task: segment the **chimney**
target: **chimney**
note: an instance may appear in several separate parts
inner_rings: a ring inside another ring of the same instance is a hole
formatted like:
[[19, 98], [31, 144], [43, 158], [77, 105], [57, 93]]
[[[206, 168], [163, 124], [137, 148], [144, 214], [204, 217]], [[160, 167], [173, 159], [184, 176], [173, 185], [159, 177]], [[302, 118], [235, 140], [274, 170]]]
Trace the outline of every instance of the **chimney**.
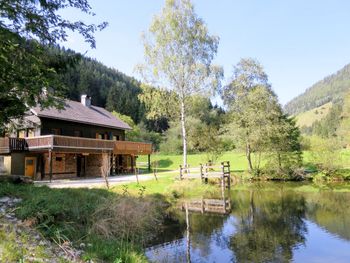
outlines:
[[85, 94], [83, 95], [81, 95], [81, 102], [84, 106], [89, 107], [91, 106], [91, 97]]

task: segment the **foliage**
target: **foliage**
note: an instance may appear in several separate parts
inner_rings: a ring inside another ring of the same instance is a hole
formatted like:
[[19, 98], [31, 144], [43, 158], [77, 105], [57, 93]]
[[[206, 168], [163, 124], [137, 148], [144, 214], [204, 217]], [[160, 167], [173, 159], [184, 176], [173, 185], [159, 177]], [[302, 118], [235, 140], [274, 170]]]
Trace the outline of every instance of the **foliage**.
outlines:
[[155, 148], [156, 149], [158, 149], [162, 139], [160, 134], [156, 132], [150, 131], [148, 131], [148, 130], [142, 122], [140, 124], [136, 125], [132, 119], [131, 117], [121, 114], [117, 112], [113, 111], [112, 114], [126, 123], [133, 129], [131, 130], [127, 130], [126, 133], [126, 140], [133, 141], [147, 142], [151, 142]]
[[[143, 118], [145, 109], [142, 104], [138, 99], [138, 95], [141, 91], [140, 85], [142, 84], [135, 79], [124, 74], [114, 69], [110, 68], [95, 60], [84, 56], [76, 65], [62, 74], [60, 74], [62, 83], [68, 88], [66, 94], [69, 99], [79, 101], [82, 94], [89, 94], [92, 98], [92, 103], [97, 106], [105, 107], [110, 111], [115, 111], [125, 115], [130, 116], [135, 123], [139, 123]], [[76, 53], [70, 50], [59, 49], [59, 53], [65, 57], [75, 55]]]
[[175, 92], [170, 91], [162, 89], [158, 89], [154, 87], [144, 84], [141, 85], [142, 92], [138, 96], [139, 100], [145, 105], [146, 111], [146, 118], [150, 120], [155, 120], [163, 118], [169, 119], [173, 121], [179, 117], [178, 110], [178, 97]]
[[181, 121], [183, 152], [183, 161], [185, 165], [187, 161], [186, 109], [187, 107], [187, 98], [193, 94], [217, 88], [219, 85], [219, 80], [222, 76], [222, 72], [221, 68], [212, 66], [211, 63], [217, 51], [218, 43], [219, 42], [217, 37], [209, 35], [207, 28], [203, 21], [195, 14], [193, 6], [190, 0], [167, 0], [164, 7], [159, 15], [155, 16], [149, 29], [149, 34], [144, 37], [144, 50], [145, 64], [139, 66], [140, 71], [147, 83], [155, 83], [161, 87], [165, 87], [175, 93], [179, 100], [178, 111], [181, 117]]
[[285, 115], [282, 115], [275, 125], [273, 127], [272, 134], [267, 138], [269, 141], [269, 145], [268, 150], [271, 152], [269, 156], [269, 161], [266, 167], [269, 170], [276, 173], [280, 177], [284, 175], [290, 176], [299, 177], [300, 175], [296, 173], [302, 164], [301, 138], [300, 131], [297, 127], [294, 119], [289, 118]]
[[314, 140], [312, 141], [311, 150], [312, 148], [311, 158], [312, 162], [316, 165], [319, 171], [323, 173], [327, 176], [331, 176], [335, 174], [341, 167], [342, 161], [341, 155], [339, 151], [340, 145], [338, 138], [331, 138], [327, 139]]
[[[1, 64], [0, 87], [1, 92], [0, 99], [0, 132], [5, 129], [5, 125], [12, 119], [21, 117], [30, 107], [38, 103], [43, 107], [54, 106], [56, 107], [62, 105], [58, 99], [63, 96], [64, 90], [64, 86], [60, 85], [58, 75], [67, 69], [66, 61], [49, 50], [49, 45], [52, 46], [59, 42], [66, 41], [67, 35], [67, 31], [75, 31], [79, 32], [91, 47], [95, 47], [95, 41], [93, 35], [94, 31], [103, 29], [106, 25], [106, 22], [99, 25], [90, 24], [86, 24], [81, 21], [70, 21], [63, 18], [59, 13], [62, 9], [70, 7], [87, 14], [91, 14], [91, 8], [86, 0], [81, 0], [65, 1], [61, 0], [53, 2], [41, 1], [29, 1], [19, 0], [13, 1], [5, 0], [0, 3], [0, 14], [3, 19], [0, 22], [0, 66]], [[53, 90], [53, 94], [47, 96], [43, 96], [43, 88], [49, 88]]]
[[330, 102], [336, 103], [343, 98], [344, 94], [345, 94], [349, 91], [350, 79], [350, 63], [334, 74], [327, 77], [313, 85], [302, 94], [290, 101], [285, 107], [286, 112], [291, 115], [296, 114], [310, 110]]
[[163, 142], [160, 145], [160, 151], [164, 154], [172, 154], [170, 153], [177, 154], [181, 154], [182, 152], [182, 148], [181, 135], [180, 137], [181, 132], [181, 128], [179, 124], [175, 122], [171, 122], [169, 128], [165, 133]]
[[276, 96], [271, 89], [269, 84], [267, 76], [259, 62], [252, 59], [242, 59], [235, 67], [233, 77], [231, 83], [224, 88], [222, 92], [222, 97], [224, 101], [229, 108], [231, 116], [231, 122], [226, 126], [228, 131], [236, 141], [238, 147], [245, 150], [250, 172], [257, 174], [261, 173], [263, 155], [268, 155], [271, 160], [271, 164], [277, 164], [269, 167], [273, 168], [279, 172], [300, 165], [301, 161], [301, 154], [299, 138], [300, 133], [293, 120], [287, 118], [283, 113]]
[[312, 132], [313, 134], [324, 138], [328, 138], [333, 137], [336, 135], [336, 131], [339, 126], [341, 121], [342, 105], [343, 104], [338, 103], [334, 105], [333, 105], [326, 117], [320, 120], [315, 122], [312, 126]]

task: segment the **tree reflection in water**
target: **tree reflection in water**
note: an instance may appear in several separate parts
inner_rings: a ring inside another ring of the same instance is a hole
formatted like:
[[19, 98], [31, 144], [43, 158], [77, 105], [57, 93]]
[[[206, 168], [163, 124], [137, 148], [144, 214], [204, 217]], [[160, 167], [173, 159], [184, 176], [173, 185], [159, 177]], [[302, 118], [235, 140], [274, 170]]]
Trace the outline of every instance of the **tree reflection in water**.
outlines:
[[315, 186], [306, 185], [313, 191], [306, 192], [297, 191], [301, 184], [277, 183], [265, 183], [261, 185], [256, 183], [244, 187], [244, 189], [231, 190], [231, 213], [212, 214], [199, 211], [195, 212], [189, 210], [187, 224], [185, 211], [175, 210], [174, 217], [175, 226], [172, 231], [164, 231], [161, 238], [146, 250], [146, 254], [152, 262], [288, 262], [294, 261], [303, 262], [317, 261], [322, 262], [347, 262], [350, 255], [350, 193], [335, 192], [324, 188], [320, 189]]
[[235, 197], [234, 209], [233, 214], [237, 217], [236, 232], [230, 239], [230, 246], [234, 253], [236, 262], [290, 262], [293, 258], [293, 249], [301, 245], [305, 244], [305, 238], [307, 231], [305, 222], [306, 204], [304, 197], [291, 192], [286, 192], [280, 191], [273, 194], [266, 192], [262, 192], [251, 190], [250, 192], [246, 191], [238, 193]]

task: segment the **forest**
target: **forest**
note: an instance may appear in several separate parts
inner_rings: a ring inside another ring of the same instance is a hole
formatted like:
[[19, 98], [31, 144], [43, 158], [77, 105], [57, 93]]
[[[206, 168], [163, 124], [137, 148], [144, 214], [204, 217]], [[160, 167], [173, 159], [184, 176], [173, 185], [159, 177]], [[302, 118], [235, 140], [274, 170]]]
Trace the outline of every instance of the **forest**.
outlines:
[[[167, 1], [163, 10], [152, 22], [142, 41], [144, 52], [144, 60], [135, 67], [141, 79], [137, 80], [84, 55], [59, 47], [59, 41], [65, 41], [65, 30], [78, 30], [93, 49], [96, 45], [93, 33], [106, 27], [106, 23], [88, 25], [84, 24], [69, 23], [62, 27], [61, 17], [55, 17], [55, 12], [64, 6], [43, 4], [42, 9], [52, 12], [47, 15], [36, 9], [29, 3], [21, 8], [9, 5], [4, 8], [4, 13], [14, 24], [2, 24], [0, 58], [2, 64], [1, 79], [2, 94], [0, 98], [0, 132], [4, 133], [14, 123], [10, 120], [20, 119], [31, 107], [39, 104], [43, 107], [62, 107], [62, 99], [79, 100], [80, 95], [85, 93], [91, 96], [93, 104], [107, 109], [129, 124], [134, 129], [126, 134], [128, 140], [152, 142], [155, 152], [166, 154], [183, 154], [183, 164], [187, 165], [187, 153], [205, 153], [208, 160], [215, 161], [225, 152], [234, 150], [245, 154], [250, 174], [257, 176], [264, 174], [274, 174], [278, 177], [300, 177], [303, 165], [302, 150], [308, 150], [312, 139], [301, 135], [301, 131], [307, 135], [314, 135], [328, 140], [337, 137], [346, 138], [347, 102], [343, 98], [350, 80], [349, 64], [338, 72], [317, 83], [283, 108], [270, 83], [262, 63], [252, 58], [243, 58], [233, 66], [234, 70], [226, 82], [222, 66], [213, 63], [218, 50], [220, 38], [210, 33], [205, 23], [195, 12], [192, 4], [189, 0], [176, 7], [171, 1]], [[308, 127], [297, 127], [294, 117], [298, 113], [320, 106], [330, 101], [334, 104], [326, 117], [318, 120]], [[86, 13], [91, 8], [86, 1], [81, 1], [77, 8]], [[211, 99], [219, 96], [223, 102], [219, 105], [214, 105]], [[50, 88], [50, 92], [43, 96], [43, 90], [46, 86]], [[346, 139], [343, 139], [339, 148], [346, 147]], [[50, 32], [51, 28], [60, 28], [56, 33]], [[27, 37], [28, 33], [37, 37]], [[48, 24], [41, 24], [42, 19]]]

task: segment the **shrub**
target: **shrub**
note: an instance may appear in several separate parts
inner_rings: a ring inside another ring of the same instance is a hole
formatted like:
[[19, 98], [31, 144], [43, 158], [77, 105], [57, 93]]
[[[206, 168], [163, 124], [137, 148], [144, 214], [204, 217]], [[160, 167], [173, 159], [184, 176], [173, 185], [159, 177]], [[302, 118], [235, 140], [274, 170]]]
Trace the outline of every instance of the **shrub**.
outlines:
[[114, 197], [106, 199], [95, 211], [92, 216], [92, 222], [91, 232], [101, 237], [108, 239], [117, 239], [121, 241], [143, 244], [153, 238], [159, 225], [162, 221], [164, 217], [164, 213], [166, 204], [153, 198], [137, 198], [126, 196], [121, 196], [119, 197]]
[[315, 143], [312, 144], [311, 160], [316, 166], [318, 170], [327, 176], [331, 176], [335, 174], [341, 167], [342, 160], [339, 150], [340, 147], [339, 142], [335, 137], [331, 139], [319, 140]]

